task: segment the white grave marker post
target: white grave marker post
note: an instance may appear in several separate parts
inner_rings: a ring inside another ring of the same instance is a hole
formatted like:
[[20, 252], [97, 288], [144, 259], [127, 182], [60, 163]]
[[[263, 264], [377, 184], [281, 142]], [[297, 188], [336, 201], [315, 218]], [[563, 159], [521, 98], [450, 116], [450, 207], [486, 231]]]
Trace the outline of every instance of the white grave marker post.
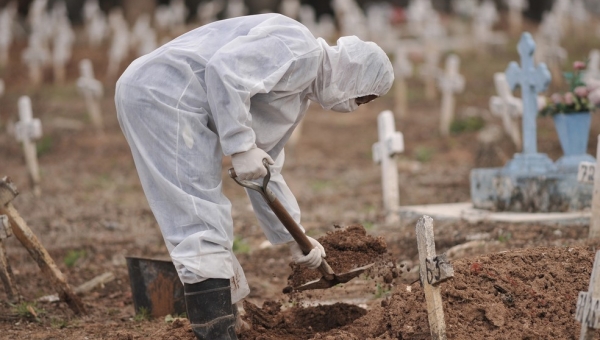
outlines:
[[17, 3], [13, 1], [8, 4], [4, 9], [0, 10], [0, 66], [4, 66], [8, 63], [9, 59], [9, 50], [13, 40], [13, 30], [14, 18], [17, 12]]
[[[600, 136], [599, 134], [598, 139], [596, 158], [596, 165], [593, 174], [593, 180], [592, 178], [594, 184], [593, 195], [591, 206], [591, 213], [590, 228], [588, 238], [595, 238], [600, 237], [600, 172]], [[598, 292], [600, 293], [600, 289]]]
[[433, 219], [425, 215], [418, 220], [416, 227], [420, 269], [420, 279], [424, 290], [427, 308], [430, 331], [432, 339], [441, 340], [446, 340], [446, 329], [444, 316], [442, 299], [439, 284], [444, 281], [454, 277], [454, 271], [452, 266], [447, 260], [445, 255], [436, 255], [433, 228]]
[[404, 151], [404, 142], [402, 133], [395, 131], [395, 126], [394, 117], [391, 111], [387, 110], [380, 113], [378, 117], [378, 128], [379, 142], [373, 144], [372, 149], [373, 159], [375, 163], [381, 164], [382, 172], [382, 183], [384, 210], [387, 224], [399, 223], [399, 193], [398, 172], [396, 160], [396, 155]]
[[439, 79], [439, 86], [442, 93], [442, 102], [440, 124], [440, 132], [442, 136], [447, 136], [450, 132], [450, 126], [454, 117], [455, 101], [454, 94], [462, 92], [465, 86], [465, 78], [459, 74], [460, 62], [460, 58], [456, 55], [453, 54], [447, 57], [445, 72]]
[[516, 35], [521, 33], [523, 20], [523, 11], [528, 8], [528, 2], [525, 0], [506, 0], [509, 10], [509, 27], [511, 34]]
[[79, 62], [80, 73], [80, 77], [77, 82], [77, 86], [80, 92], [84, 96], [89, 116], [93, 124], [100, 133], [103, 128], [103, 120], [99, 100], [103, 94], [103, 90], [102, 83], [94, 78], [93, 65], [89, 59], [84, 59]]
[[437, 97], [436, 86], [436, 78], [439, 71], [438, 64], [440, 57], [440, 52], [437, 46], [437, 42], [433, 39], [428, 39], [425, 43], [425, 64], [421, 70], [421, 75], [425, 83], [425, 98], [428, 100], [433, 100]]
[[15, 285], [13, 272], [9, 263], [4, 243], [4, 240], [11, 236], [12, 232], [10, 222], [7, 215], [0, 215], [0, 281], [2, 281], [4, 287], [6, 292], [8, 301], [14, 303], [19, 301], [19, 292]]
[[600, 81], [600, 50], [594, 48], [589, 54], [587, 66], [585, 71], [584, 80], [586, 82], [592, 80]]
[[600, 328], [600, 251], [597, 251], [595, 257], [593, 267], [587, 292], [579, 292], [577, 301], [575, 319], [581, 323], [580, 340], [593, 340], [595, 337], [596, 329]]
[[40, 184], [40, 177], [36, 146], [34, 141], [42, 136], [42, 131], [41, 120], [33, 118], [31, 102], [30, 98], [26, 96], [19, 97], [18, 105], [20, 121], [15, 124], [15, 136], [18, 141], [22, 143], [26, 162], [33, 186], [34, 194], [39, 197], [41, 193]]
[[46, 63], [48, 59], [48, 52], [43, 46], [42, 38], [39, 34], [34, 32], [29, 37], [29, 44], [27, 48], [23, 51], [22, 58], [28, 66], [30, 79], [33, 85], [37, 86], [41, 84], [43, 79], [43, 68]]
[[401, 47], [396, 49], [394, 56], [394, 71], [395, 75], [394, 88], [394, 95], [395, 103], [394, 110], [397, 116], [401, 118], [407, 117], [408, 103], [407, 87], [405, 79], [411, 77], [413, 72], [413, 65], [409, 59], [406, 51]]
[[513, 96], [508, 82], [504, 73], [499, 72], [494, 74], [494, 82], [498, 96], [494, 96], [490, 98], [490, 110], [494, 115], [499, 116], [502, 120], [504, 129], [509, 136], [516, 147], [520, 150], [522, 146], [521, 135], [521, 130], [520, 123], [518, 118], [522, 115], [522, 104], [521, 100]]

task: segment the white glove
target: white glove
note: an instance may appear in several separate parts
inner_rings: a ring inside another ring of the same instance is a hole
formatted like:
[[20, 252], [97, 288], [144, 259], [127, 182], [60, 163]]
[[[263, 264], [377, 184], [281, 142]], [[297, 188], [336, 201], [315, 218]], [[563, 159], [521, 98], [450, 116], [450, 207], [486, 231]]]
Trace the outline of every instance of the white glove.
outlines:
[[237, 176], [241, 180], [248, 180], [257, 179], [266, 175], [267, 171], [262, 162], [265, 157], [270, 165], [274, 165], [274, 162], [268, 154], [261, 149], [255, 147], [247, 151], [238, 153], [232, 155], [232, 164]]
[[318, 241], [311, 237], [307, 236], [314, 248], [310, 252], [308, 255], [304, 255], [298, 244], [294, 241], [289, 243], [291, 255], [294, 262], [299, 265], [307, 267], [310, 269], [314, 269], [318, 268], [321, 264], [323, 258], [327, 256], [323, 247]]

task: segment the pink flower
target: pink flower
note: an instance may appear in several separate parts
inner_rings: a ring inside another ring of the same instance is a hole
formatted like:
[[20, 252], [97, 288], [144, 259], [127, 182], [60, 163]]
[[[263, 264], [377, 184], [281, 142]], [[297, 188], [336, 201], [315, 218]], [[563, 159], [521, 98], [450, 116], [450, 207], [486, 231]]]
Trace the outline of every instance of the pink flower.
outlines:
[[563, 99], [560, 93], [554, 93], [551, 97], [552, 102], [555, 104], [561, 104], [563, 101]]
[[585, 62], [579, 61], [575, 61], [573, 65], [573, 68], [576, 70], [583, 70], [587, 67], [586, 66]]
[[579, 97], [587, 97], [588, 95], [588, 91], [586, 87], [584, 86], [579, 86], [574, 89], [575, 96], [576, 95]]
[[574, 104], [574, 97], [573, 93], [569, 92], [567, 92], [564, 97], [564, 100], [565, 104], [570, 105]]
[[590, 92], [589, 97], [590, 102], [594, 104], [596, 106], [600, 106], [600, 89], [593, 90], [595, 91]]

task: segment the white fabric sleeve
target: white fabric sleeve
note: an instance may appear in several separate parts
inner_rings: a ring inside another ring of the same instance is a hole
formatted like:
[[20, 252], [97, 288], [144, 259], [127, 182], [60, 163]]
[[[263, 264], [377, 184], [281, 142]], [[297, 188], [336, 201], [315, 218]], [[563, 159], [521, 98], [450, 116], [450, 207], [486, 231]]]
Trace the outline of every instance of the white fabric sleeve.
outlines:
[[252, 128], [252, 118], [250, 114], [250, 98], [258, 93], [268, 93], [280, 80], [295, 60], [294, 55], [280, 37], [264, 34], [259, 31], [255, 34], [236, 38], [218, 51], [207, 63], [205, 77], [208, 100], [219, 136], [223, 152], [227, 156], [249, 150], [255, 143], [255, 134]]
[[[273, 245], [286, 243], [294, 240], [291, 235], [268, 206], [263, 197], [257, 191], [246, 189], [248, 195], [252, 204], [255, 214], [264, 233], [267, 238]], [[267, 188], [272, 190], [278, 199], [302, 230], [304, 233], [304, 229], [300, 224], [301, 211], [296, 199], [287, 185], [283, 177], [280, 173], [285, 159], [284, 151], [281, 152], [271, 167], [271, 178]], [[253, 182], [262, 185], [262, 178]]]

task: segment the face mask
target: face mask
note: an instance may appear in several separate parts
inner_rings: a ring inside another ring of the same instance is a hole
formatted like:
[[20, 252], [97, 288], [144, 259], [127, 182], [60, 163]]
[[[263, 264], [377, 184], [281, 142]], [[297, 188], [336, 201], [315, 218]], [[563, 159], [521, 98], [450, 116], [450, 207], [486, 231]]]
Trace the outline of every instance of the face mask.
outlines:
[[352, 98], [347, 101], [339, 103], [335, 105], [330, 109], [337, 112], [351, 112], [357, 109], [359, 107], [354, 98]]

